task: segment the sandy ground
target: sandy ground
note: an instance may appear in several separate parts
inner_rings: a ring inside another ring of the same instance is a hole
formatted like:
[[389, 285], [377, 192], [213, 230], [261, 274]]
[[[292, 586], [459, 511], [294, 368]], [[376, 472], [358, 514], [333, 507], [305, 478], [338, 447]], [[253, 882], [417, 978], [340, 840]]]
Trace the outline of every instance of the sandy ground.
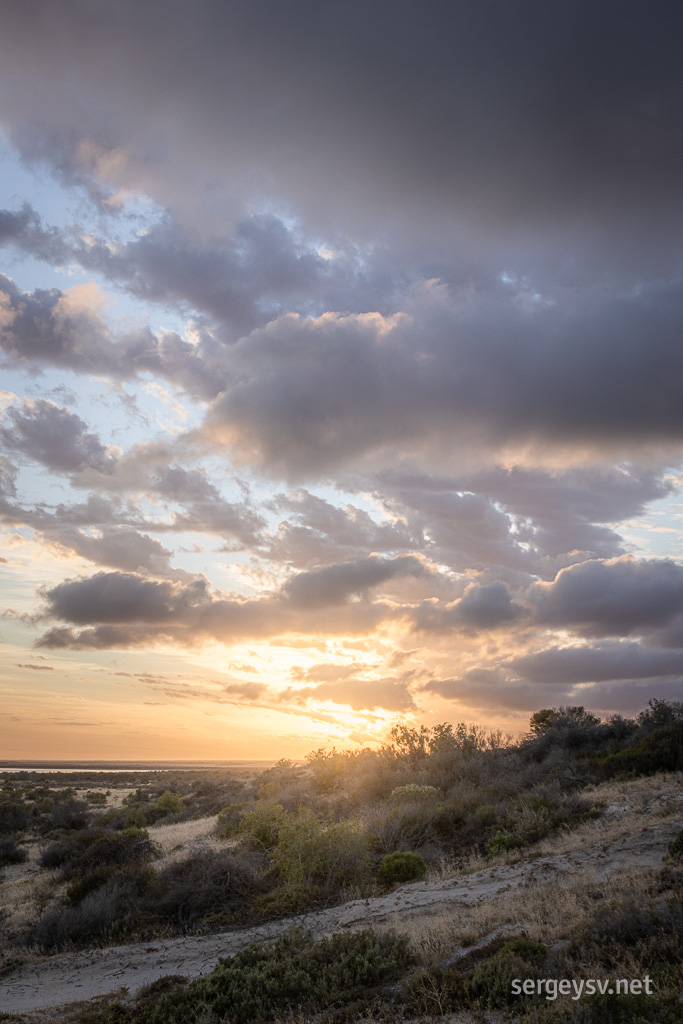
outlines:
[[[298, 923], [320, 936], [345, 928], [389, 927], [408, 932], [412, 937], [429, 935], [431, 931], [447, 931], [457, 921], [470, 921], [477, 932], [475, 939], [497, 926], [505, 928], [512, 918], [520, 928], [525, 926], [525, 908], [545, 900], [556, 901], [559, 888], [570, 889], [572, 885], [605, 887], [661, 867], [667, 846], [683, 826], [683, 789], [680, 775], [658, 783], [650, 779], [614, 785], [603, 790], [610, 802], [602, 818], [568, 834], [545, 841], [516, 862], [499, 863], [456, 877], [406, 885], [385, 896], [350, 902], [341, 906], [257, 926], [206, 936], [184, 937], [54, 956], [23, 966], [0, 981], [0, 1010], [13, 1015], [31, 1014], [31, 1021], [49, 1021], [51, 1016], [33, 1013], [111, 993], [134, 992], [141, 986], [169, 973], [193, 977], [211, 970], [219, 957], [233, 954], [250, 943], [271, 941]], [[203, 819], [178, 825], [158, 826], [150, 831], [169, 857], [217, 843], [212, 834], [215, 819]]]

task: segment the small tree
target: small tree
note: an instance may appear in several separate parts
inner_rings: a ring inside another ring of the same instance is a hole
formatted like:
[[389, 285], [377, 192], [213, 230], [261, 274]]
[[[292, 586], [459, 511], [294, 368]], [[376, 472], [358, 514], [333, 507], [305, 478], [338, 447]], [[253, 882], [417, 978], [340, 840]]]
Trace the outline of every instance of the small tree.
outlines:
[[582, 726], [598, 726], [601, 720], [585, 710], [584, 706], [562, 706], [552, 709], [543, 709], [536, 712], [530, 717], [530, 730], [537, 735], [544, 733], [549, 727], [557, 725]]

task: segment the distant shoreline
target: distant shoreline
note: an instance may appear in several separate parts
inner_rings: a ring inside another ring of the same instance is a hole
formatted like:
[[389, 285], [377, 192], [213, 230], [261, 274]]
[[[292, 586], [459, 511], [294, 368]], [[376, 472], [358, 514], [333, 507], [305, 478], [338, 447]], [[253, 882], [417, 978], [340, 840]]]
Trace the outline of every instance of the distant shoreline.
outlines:
[[53, 759], [51, 760], [0, 760], [0, 773], [5, 772], [31, 771], [38, 772], [121, 772], [160, 771], [243, 770], [263, 771], [277, 763], [275, 760], [253, 760], [245, 759], [169, 761], [158, 760], [142, 761], [126, 761], [122, 760], [112, 761], [70, 761]]

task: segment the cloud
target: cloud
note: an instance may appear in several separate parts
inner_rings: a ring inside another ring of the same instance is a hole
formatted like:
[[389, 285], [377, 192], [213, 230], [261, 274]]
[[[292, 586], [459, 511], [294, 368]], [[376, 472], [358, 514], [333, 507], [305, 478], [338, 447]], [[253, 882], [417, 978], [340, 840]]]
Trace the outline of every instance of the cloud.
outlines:
[[508, 587], [503, 581], [498, 580], [487, 584], [472, 583], [468, 584], [461, 598], [446, 605], [441, 605], [434, 602], [426, 601], [419, 605], [411, 614], [412, 628], [416, 631], [447, 633], [457, 630], [474, 631], [511, 627], [516, 621], [528, 615], [528, 609], [523, 605], [512, 600]]
[[370, 590], [394, 579], [406, 576], [423, 577], [429, 572], [425, 564], [419, 559], [409, 554], [392, 559], [384, 559], [374, 556], [352, 562], [321, 567], [293, 576], [284, 584], [283, 591], [294, 607], [307, 608], [334, 606], [346, 603], [353, 598], [365, 598]]
[[683, 677], [683, 651], [677, 650], [646, 648], [635, 642], [621, 642], [590, 646], [550, 648], [520, 657], [509, 662], [509, 668], [528, 682], [572, 684], [630, 679], [658, 679], [669, 676]]
[[[401, 616], [402, 612], [385, 603], [347, 600], [360, 584], [365, 588], [392, 576], [390, 570], [384, 573], [361, 566], [359, 576], [357, 567], [343, 567], [339, 579], [313, 578], [312, 584], [304, 578], [311, 574], [299, 574], [293, 594], [291, 582], [276, 593], [256, 598], [240, 598], [212, 591], [204, 576], [195, 576], [188, 580], [152, 580], [132, 573], [110, 572], [64, 582], [41, 592], [44, 602], [42, 617], [60, 620], [84, 628], [79, 631], [63, 626], [51, 626], [36, 642], [37, 647], [78, 649], [138, 646], [160, 640], [195, 645], [207, 639], [216, 639], [226, 643], [245, 638], [265, 638], [298, 633], [368, 635], [384, 621]], [[402, 564], [393, 573], [406, 572]], [[314, 594], [321, 594], [322, 600], [314, 600]]]
[[559, 682], [533, 682], [506, 678], [505, 673], [497, 669], [476, 669], [464, 673], [461, 677], [432, 681], [423, 688], [423, 692], [435, 694], [485, 712], [516, 714], [544, 707], [557, 707], [561, 705], [584, 705], [600, 713], [618, 712], [631, 715], [641, 710], [653, 695], [661, 699], [679, 699], [681, 683], [677, 680], [625, 679], [614, 682], [609, 681], [591, 685], [575, 685]]
[[649, 632], [668, 625], [683, 612], [683, 567], [670, 560], [636, 559], [629, 555], [606, 561], [592, 560], [561, 570], [553, 583], [537, 583], [532, 591], [532, 598], [536, 604], [538, 621], [541, 625], [570, 628], [586, 636], [626, 636], [640, 631]]
[[309, 701], [329, 701], [342, 705], [348, 705], [355, 710], [372, 710], [380, 708], [390, 711], [405, 712], [412, 710], [416, 707], [408, 687], [412, 673], [407, 673], [402, 677], [390, 677], [379, 679], [343, 679], [325, 682], [313, 687], [289, 688], [278, 693], [278, 701], [284, 703], [303, 703]]
[[[580, 0], [539, 10], [538, 3], [451, 6], [432, 0], [418, 9], [381, 2], [368, 9], [354, 0], [316, 17], [308, 0], [297, 0], [284, 11], [276, 1], [220, 3], [202, 0], [192, 12], [172, 0], [161, 23], [153, 10], [126, 1], [95, 13], [74, 2], [57, 12], [48, 2], [17, 8], [7, 20], [0, 53], [9, 86], [2, 99], [3, 122], [27, 159], [50, 160], [61, 178], [89, 185], [96, 199], [100, 188], [138, 187], [208, 226], [266, 195], [284, 196], [322, 230], [343, 223], [372, 236], [389, 223], [397, 233], [427, 231], [439, 238], [452, 236], [456, 224], [467, 242], [519, 232], [555, 237], [568, 244], [578, 233], [616, 258], [624, 214], [642, 246], [621, 258], [643, 266], [657, 261], [645, 244], [656, 234], [672, 249], [680, 207], [681, 155], [675, 141], [683, 100], [683, 89], [675, 42], [682, 26], [679, 7], [666, 3], [657, 17], [637, 6], [620, 10], [616, 31], [613, 13]], [[198, 80], [196, 66], [212, 69]]]
[[52, 471], [73, 472], [88, 468], [100, 473], [112, 473], [117, 459], [107, 446], [103, 445], [97, 436], [87, 431], [87, 424], [77, 415], [44, 399], [30, 400], [25, 399], [21, 407], [9, 406], [6, 417], [10, 425], [0, 428], [0, 439], [6, 447], [39, 462]]
[[639, 294], [592, 296], [579, 308], [566, 298], [525, 310], [514, 297], [496, 291], [459, 295], [432, 283], [404, 304], [404, 312], [395, 315], [326, 313], [311, 320], [290, 312], [241, 340], [230, 351], [230, 380], [208, 410], [204, 431], [207, 441], [228, 446], [237, 457], [265, 471], [295, 479], [308, 478], [357, 461], [411, 455], [472, 469], [478, 460], [534, 458], [539, 461], [633, 458], [649, 450], [671, 450], [683, 438], [683, 422], [673, 383], [683, 370], [677, 326], [683, 313], [683, 293], [677, 285], [644, 287]]

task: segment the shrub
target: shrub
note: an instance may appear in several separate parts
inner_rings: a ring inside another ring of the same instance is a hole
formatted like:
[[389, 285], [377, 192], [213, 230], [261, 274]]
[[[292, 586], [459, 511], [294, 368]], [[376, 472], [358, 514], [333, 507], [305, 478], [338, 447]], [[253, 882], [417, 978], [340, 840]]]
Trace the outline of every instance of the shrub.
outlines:
[[522, 937], [518, 937], [508, 941], [495, 953], [476, 965], [465, 986], [469, 999], [494, 1008], [502, 1008], [517, 1003], [520, 998], [512, 993], [512, 981], [516, 978], [538, 978], [547, 954], [546, 947]]
[[238, 832], [240, 823], [245, 811], [249, 804], [245, 802], [232, 803], [222, 809], [218, 815], [216, 829], [216, 834], [221, 838], [233, 838]]
[[423, 879], [426, 874], [426, 864], [423, 858], [417, 853], [400, 851], [386, 855], [380, 865], [378, 872], [378, 882], [388, 888], [400, 884]]
[[182, 794], [166, 790], [155, 802], [157, 807], [170, 813], [176, 814], [182, 811], [184, 804], [184, 799]]
[[20, 801], [13, 799], [0, 801], [0, 833], [9, 833], [22, 831], [28, 827], [30, 823], [30, 813], [26, 806]]
[[272, 851], [278, 843], [280, 829], [286, 820], [288, 815], [282, 805], [268, 801], [263, 801], [256, 804], [253, 809], [242, 816], [237, 830], [237, 835], [244, 839], [247, 844], [253, 848]]
[[150, 908], [162, 919], [184, 929], [211, 915], [237, 916], [245, 917], [253, 897], [265, 889], [263, 860], [256, 855], [226, 851], [203, 851], [184, 860], [170, 864], [158, 872], [154, 885], [153, 898]]
[[448, 830], [445, 826], [450, 814], [445, 808], [435, 806], [433, 802], [427, 803], [420, 803], [412, 801], [391, 807], [384, 805], [374, 809], [365, 817], [369, 841], [374, 851], [380, 853], [386, 853], [418, 849], [431, 846]]
[[89, 820], [87, 801], [78, 801], [72, 798], [67, 798], [60, 800], [55, 800], [49, 813], [48, 829], [55, 828], [77, 831], [86, 828]]
[[328, 897], [339, 890], [352, 886], [361, 886], [370, 879], [371, 865], [365, 836], [359, 821], [350, 819], [326, 827], [310, 809], [302, 808], [297, 815], [290, 815], [283, 821], [278, 833], [278, 842], [273, 852], [274, 861], [286, 883], [291, 886], [316, 886]]
[[645, 709], [637, 716], [637, 724], [641, 730], [649, 732], [655, 729], [683, 720], [683, 702], [652, 698]]
[[681, 830], [676, 838], [668, 845], [668, 852], [672, 859], [678, 863], [683, 863], [683, 830]]
[[15, 836], [0, 836], [0, 867], [14, 863], [21, 863], [26, 861], [28, 857], [28, 852], [18, 846]]
[[85, 799], [93, 806], [106, 806], [107, 795], [101, 792], [90, 791], [85, 794]]
[[[153, 1002], [140, 1002], [129, 1018], [131, 1024], [187, 1024], [198, 1019], [200, 1013], [210, 1020], [228, 1020], [233, 1024], [249, 1024], [256, 1021], [267, 1021], [298, 1010], [307, 1013], [315, 1013], [333, 1005], [370, 1000], [378, 985], [397, 979], [412, 960], [406, 937], [389, 934], [377, 934], [370, 930], [336, 935], [314, 942], [310, 934], [297, 929], [280, 938], [273, 945], [252, 945], [228, 959], [221, 959], [209, 975], [193, 980], [185, 987], [176, 986]], [[113, 1023], [118, 1018], [99, 1014], [88, 1018], [91, 1024]]]
[[113, 808], [106, 812], [97, 819], [97, 824], [101, 826], [108, 826], [117, 830], [122, 830], [130, 828], [138, 828], [143, 829], [165, 818], [170, 812], [151, 803], [135, 803], [128, 806], [117, 808]]
[[493, 836], [486, 842], [486, 856], [490, 859], [512, 850], [522, 848], [525, 844], [525, 840], [521, 835], [507, 831], [500, 830], [495, 832]]
[[632, 775], [637, 776], [653, 774], [659, 771], [670, 771], [683, 770], [683, 721], [677, 721], [672, 724], [657, 728], [634, 746], [609, 755], [603, 759], [594, 763], [601, 779], [609, 779], [619, 775]]
[[67, 906], [76, 906], [88, 895], [101, 887], [116, 873], [116, 869], [109, 865], [99, 865], [88, 870], [83, 873], [77, 872], [67, 888], [63, 900]]
[[113, 874], [102, 886], [84, 896], [77, 906], [54, 906], [45, 911], [31, 927], [25, 937], [27, 944], [36, 945], [47, 951], [62, 949], [118, 934], [123, 935], [127, 930], [124, 924], [127, 918], [130, 930], [133, 926], [136, 912], [140, 905], [140, 899], [148, 889], [150, 880], [149, 869], [134, 867]]
[[547, 954], [546, 947], [519, 937], [503, 943], [498, 938], [492, 944], [496, 952], [478, 950], [451, 968], [434, 967], [421, 972], [409, 979], [404, 988], [409, 1008], [423, 1015], [444, 1015], [450, 1011], [468, 1006], [502, 1008], [515, 1005], [519, 1008], [520, 998], [512, 993], [511, 983], [514, 978], [538, 978]]
[[67, 880], [73, 878], [76, 873], [103, 865], [118, 866], [149, 861], [159, 855], [158, 845], [149, 839], [148, 835], [144, 830], [128, 829], [121, 832], [110, 831], [80, 832], [57, 841], [41, 852], [41, 866], [49, 868], [62, 868], [62, 877]]
[[587, 712], [583, 706], [560, 706], [559, 708], [547, 709], [542, 709], [532, 714], [530, 721], [530, 728], [533, 733], [538, 734], [545, 732], [550, 726], [565, 725], [571, 725], [581, 727], [589, 727], [599, 725], [601, 720]]

